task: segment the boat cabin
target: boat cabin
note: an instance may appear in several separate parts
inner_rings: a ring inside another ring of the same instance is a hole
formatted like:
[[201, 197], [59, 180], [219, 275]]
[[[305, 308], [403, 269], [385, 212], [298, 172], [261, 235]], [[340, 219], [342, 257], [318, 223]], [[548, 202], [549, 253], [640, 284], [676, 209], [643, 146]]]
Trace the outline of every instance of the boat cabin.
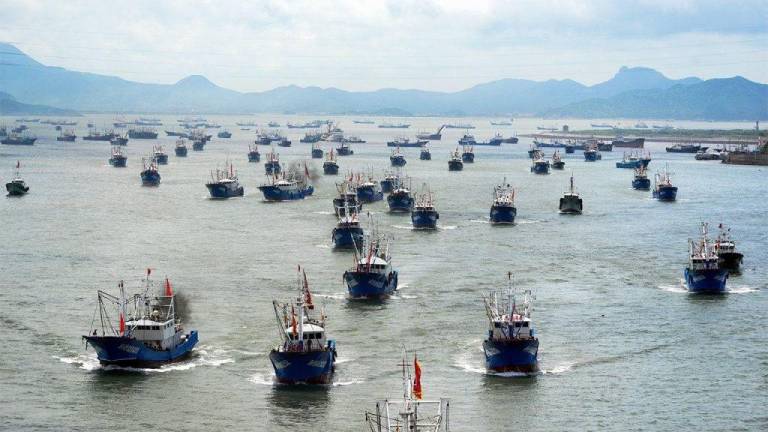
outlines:
[[[319, 325], [305, 321], [298, 332], [294, 333], [292, 327], [288, 326], [285, 330], [286, 336], [286, 340], [284, 344], [284, 349], [287, 351], [292, 351], [311, 350], [323, 349], [327, 344], [324, 328]], [[301, 341], [299, 338], [301, 336]]]
[[510, 315], [503, 315], [495, 319], [490, 322], [489, 338], [496, 340], [521, 339], [529, 339], [534, 337], [534, 331], [531, 319], [515, 313], [510, 319]]

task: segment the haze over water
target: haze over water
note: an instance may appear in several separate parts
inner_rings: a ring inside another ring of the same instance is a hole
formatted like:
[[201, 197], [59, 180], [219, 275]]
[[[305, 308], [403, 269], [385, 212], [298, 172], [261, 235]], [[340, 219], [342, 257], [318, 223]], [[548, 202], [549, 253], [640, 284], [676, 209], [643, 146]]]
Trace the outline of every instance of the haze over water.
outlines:
[[[694, 161], [692, 155], [663, 153], [663, 144], [649, 143], [652, 173], [668, 163], [679, 201], [668, 204], [650, 200], [650, 193], [630, 189], [631, 171], [613, 167], [622, 151], [604, 152], [602, 162], [585, 163], [580, 152], [566, 157], [566, 170], [542, 176], [529, 173], [529, 139], [499, 147], [475, 147], [476, 161], [458, 173], [447, 171], [447, 157], [464, 130], [444, 130], [443, 141], [430, 143], [433, 161], [419, 161], [417, 149], [403, 149], [414, 191], [425, 181], [436, 194], [441, 229], [433, 233], [411, 231], [409, 216], [387, 214], [385, 201], [367, 207], [383, 231], [394, 235], [393, 262], [400, 272], [400, 290], [394, 298], [379, 304], [349, 302], [340, 276], [352, 263], [351, 254], [330, 249], [336, 177], [320, 176], [313, 196], [301, 202], [264, 203], [256, 187], [264, 180], [263, 163], [247, 163], [246, 152], [255, 135], [234, 125], [239, 120], [300, 122], [318, 117], [266, 116], [206, 116], [234, 132], [231, 140], [213, 139], [204, 150], [161, 166], [162, 183], [157, 189], [139, 186], [140, 158], [159, 142], [172, 154], [174, 138], [129, 141], [127, 169], [109, 167], [109, 144], [98, 142], [57, 143], [52, 127], [31, 126], [40, 139], [33, 147], [0, 147], [0, 178], [9, 179], [15, 160], [22, 160], [22, 173], [32, 191], [21, 199], [0, 199], [0, 219], [3, 225], [0, 282], [0, 428], [11, 430], [94, 430], [159, 429], [200, 431], [221, 430], [364, 430], [364, 414], [378, 399], [400, 396], [399, 362], [402, 346], [419, 353], [425, 398], [450, 397], [452, 430], [762, 430], [768, 423], [765, 412], [768, 366], [766, 272], [759, 266], [767, 260], [765, 168]], [[192, 359], [156, 370], [104, 370], [79, 337], [90, 329], [98, 288], [115, 294], [120, 278], [133, 289], [149, 266], [159, 279], [167, 275], [177, 290], [189, 297], [192, 312], [185, 326], [200, 331], [200, 342]], [[329, 336], [337, 341], [340, 358], [333, 386], [319, 389], [274, 387], [267, 353], [278, 341], [271, 301], [295, 296], [295, 267], [305, 266], [315, 297], [327, 306]], [[488, 325], [480, 294], [504, 286], [506, 272], [513, 272], [517, 286], [531, 287], [536, 295], [533, 318], [540, 341], [541, 375], [529, 378], [504, 378], [485, 374], [481, 344]], [[681, 285], [688, 238], [697, 236], [700, 221], [728, 224], [745, 258], [742, 275], [729, 278], [730, 295], [692, 296]], [[435, 129], [447, 119], [413, 118], [407, 132], [352, 124], [353, 117], [335, 117], [347, 134], [360, 136], [369, 143], [352, 146], [356, 155], [338, 158], [342, 172], [372, 169], [377, 178], [389, 167], [387, 141], [400, 133]], [[512, 227], [491, 227], [487, 222], [493, 187], [505, 178], [517, 189], [518, 223]], [[211, 170], [230, 159], [245, 187], [245, 198], [210, 201], [204, 184]], [[513, 127], [490, 127], [487, 119], [456, 119], [479, 126], [471, 132], [481, 140], [496, 133], [532, 133], [538, 125], [585, 127], [598, 121], [515, 119]], [[560, 216], [556, 206], [572, 170], [586, 210], [582, 216]], [[308, 160], [310, 145], [297, 142], [304, 131], [288, 131], [293, 147], [278, 149], [282, 161], [307, 160], [311, 169], [319, 170], [319, 161]], [[84, 135], [87, 118], [100, 126], [112, 123], [112, 115], [92, 115], [79, 119], [78, 136]], [[690, 128], [751, 127], [747, 124], [668, 122]], [[168, 128], [177, 117], [160, 116]]]

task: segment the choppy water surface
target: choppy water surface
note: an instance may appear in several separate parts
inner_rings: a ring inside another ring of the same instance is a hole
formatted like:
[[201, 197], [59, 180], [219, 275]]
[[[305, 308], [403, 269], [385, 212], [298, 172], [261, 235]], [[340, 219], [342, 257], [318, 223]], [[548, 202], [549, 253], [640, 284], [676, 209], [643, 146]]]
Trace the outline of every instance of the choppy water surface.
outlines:
[[[764, 409], [767, 401], [766, 271], [766, 168], [693, 161], [692, 155], [664, 154], [662, 144], [650, 143], [652, 172], [667, 163], [680, 190], [676, 204], [659, 203], [630, 188], [631, 171], [613, 167], [622, 152], [604, 153], [602, 162], [585, 163], [580, 153], [566, 156], [566, 171], [541, 176], [529, 173], [528, 140], [498, 148], [476, 147], [476, 162], [458, 173], [447, 171], [447, 157], [463, 130], [445, 130], [443, 141], [431, 143], [433, 161], [418, 161], [418, 149], [403, 149], [415, 190], [425, 181], [436, 193], [442, 228], [435, 233], [411, 231], [409, 216], [386, 214], [384, 202], [368, 206], [382, 229], [395, 235], [394, 262], [400, 271], [401, 292], [381, 305], [346, 301], [341, 275], [352, 262], [351, 254], [329, 249], [335, 177], [320, 177], [315, 195], [302, 202], [264, 204], [256, 187], [264, 180], [262, 164], [247, 164], [246, 152], [254, 133], [233, 125], [247, 117], [208, 117], [233, 131], [232, 140], [213, 139], [205, 149], [181, 160], [172, 155], [173, 137], [129, 142], [127, 169], [108, 166], [109, 144], [97, 142], [56, 143], [53, 127], [32, 127], [41, 138], [34, 147], [0, 147], [0, 175], [6, 182], [19, 158], [32, 193], [21, 199], [0, 199], [2, 234], [0, 285], [0, 426], [10, 430], [128, 430], [163, 427], [174, 430], [364, 430], [364, 410], [374, 408], [375, 400], [399, 395], [398, 363], [402, 345], [419, 353], [426, 398], [451, 397], [454, 430], [660, 430], [759, 430], [768, 425]], [[201, 343], [190, 360], [155, 370], [104, 370], [80, 341], [93, 316], [97, 289], [114, 290], [119, 278], [136, 283], [147, 266], [173, 279], [176, 289], [191, 297], [193, 311], [187, 326], [199, 330]], [[278, 342], [270, 301], [292, 295], [295, 265], [305, 265], [313, 290], [328, 308], [328, 334], [337, 340], [340, 356], [334, 385], [323, 389], [274, 387], [267, 351]], [[483, 291], [503, 285], [505, 272], [512, 270], [519, 285], [532, 287], [536, 295], [534, 318], [540, 335], [542, 375], [532, 378], [497, 377], [485, 374], [481, 344], [487, 324], [480, 296]], [[680, 286], [689, 237], [695, 237], [701, 220], [728, 223], [745, 257], [744, 274], [730, 279], [731, 294], [717, 297], [691, 296]], [[399, 134], [435, 129], [442, 119], [411, 119], [411, 130], [385, 130], [339, 118], [346, 131], [370, 142], [354, 146], [355, 156], [340, 158], [341, 171], [370, 169], [380, 176], [389, 163], [385, 141]], [[228, 158], [235, 163], [247, 196], [222, 202], [208, 199], [204, 184], [210, 171]], [[495, 228], [486, 223], [493, 185], [505, 178], [517, 188], [518, 225]], [[161, 166], [162, 184], [157, 189], [139, 186], [140, 157], [159, 141], [171, 153], [169, 166]], [[586, 210], [582, 216], [559, 216], [557, 205], [572, 169]], [[497, 131], [525, 133], [551, 121], [516, 119], [514, 127], [490, 128], [487, 119], [459, 119], [479, 126], [473, 133], [482, 140]], [[303, 131], [285, 129], [295, 145], [278, 149], [284, 162], [308, 158], [310, 145], [297, 143]], [[310, 120], [276, 115], [251, 118], [260, 123]], [[111, 116], [92, 117], [99, 126], [111, 123]], [[680, 123], [684, 127], [740, 126]], [[163, 117], [166, 125], [176, 124], [174, 117]], [[572, 129], [588, 124], [573, 120]], [[87, 119], [80, 119], [81, 136]]]

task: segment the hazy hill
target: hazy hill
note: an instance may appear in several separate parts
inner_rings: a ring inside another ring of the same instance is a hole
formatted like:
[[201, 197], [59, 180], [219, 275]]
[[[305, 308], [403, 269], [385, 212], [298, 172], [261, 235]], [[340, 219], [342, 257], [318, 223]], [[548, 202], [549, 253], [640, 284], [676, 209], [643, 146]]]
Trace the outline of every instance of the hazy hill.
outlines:
[[32, 105], [23, 103], [16, 101], [14, 97], [8, 93], [0, 92], [0, 115], [50, 115], [73, 116], [80, 115], [75, 111], [42, 105]]

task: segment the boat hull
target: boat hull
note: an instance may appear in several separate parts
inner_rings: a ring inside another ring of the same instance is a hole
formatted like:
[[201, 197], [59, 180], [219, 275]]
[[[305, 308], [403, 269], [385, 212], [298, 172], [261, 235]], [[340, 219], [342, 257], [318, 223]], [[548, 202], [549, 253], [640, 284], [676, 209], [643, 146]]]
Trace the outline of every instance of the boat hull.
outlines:
[[387, 297], [397, 289], [398, 271], [392, 270], [387, 274], [352, 271], [348, 271], [344, 273], [344, 279], [347, 285], [350, 297], [362, 299], [379, 299]]
[[244, 187], [237, 185], [238, 186], [233, 186], [222, 184], [210, 183], [206, 185], [212, 198], [217, 198], [221, 199], [235, 197], [239, 197], [244, 195]]
[[392, 166], [394, 166], [401, 167], [406, 165], [407, 161], [404, 157], [400, 156], [401, 157], [390, 157], [390, 161]]
[[552, 168], [554, 169], [563, 170], [565, 165], [565, 162], [561, 161], [556, 162], [552, 163]]
[[159, 165], [167, 165], [168, 163], [168, 156], [165, 154], [161, 154], [163, 155], [156, 155], [154, 159], [155, 159], [155, 162]]
[[549, 174], [550, 170], [550, 164], [548, 163], [535, 163], [535, 164], [531, 166], [531, 172], [535, 174]]
[[383, 200], [384, 195], [383, 191], [375, 189], [371, 187], [358, 187], [357, 194], [358, 200], [364, 203], [369, 203]]
[[474, 161], [474, 154], [472, 153], [466, 153], [462, 154], [462, 161], [465, 163], [473, 163]]
[[352, 227], [337, 226], [332, 232], [332, 239], [335, 249], [349, 249], [353, 248], [357, 245], [363, 244], [364, 234], [363, 230], [360, 226]]
[[439, 218], [439, 213], [434, 210], [414, 210], [411, 214], [411, 218], [414, 229], [421, 229], [425, 230], [432, 229], [437, 229], [437, 222]]
[[259, 162], [260, 160], [260, 153], [256, 152], [249, 152], [248, 155], [248, 161], [251, 162]]
[[631, 140], [615, 140], [611, 142], [614, 147], [629, 148], [643, 148], [645, 140], [644, 138], [638, 138]]
[[616, 168], [627, 168], [634, 169], [644, 165], [642, 161], [638, 159], [639, 160], [623, 161], [617, 161], [616, 164]]
[[114, 167], [126, 167], [127, 165], [127, 157], [111, 157], [109, 161], [110, 165]]
[[311, 157], [314, 159], [322, 159], [324, 155], [323, 150], [321, 149], [313, 149], [311, 153]]
[[393, 193], [388, 196], [387, 200], [389, 207], [390, 212], [409, 212], [412, 210], [414, 203], [414, 199], [408, 194], [397, 194]]
[[6, 189], [9, 196], [20, 196], [24, 195], [29, 192], [29, 187], [24, 184], [15, 182], [6, 183]]
[[584, 154], [585, 161], [589, 162], [593, 162], [601, 159], [601, 155], [597, 152], [589, 151], [585, 151]]
[[495, 206], [494, 204], [491, 208], [489, 217], [491, 224], [499, 225], [504, 224], [514, 224], [516, 216], [516, 208], [509, 206]]
[[98, 358], [101, 364], [145, 368], [157, 367], [187, 358], [198, 341], [198, 331], [190, 331], [185, 341], [175, 347], [167, 350], [156, 350], [133, 338], [125, 336], [84, 336], [85, 341], [96, 350]]
[[666, 201], [668, 202], [675, 201], [678, 188], [674, 186], [668, 186], [666, 187], [659, 187], [653, 191], [653, 198], [654, 198], [660, 201]]
[[424, 151], [420, 153], [420, 160], [431, 160], [431, 153], [429, 152], [424, 152]]
[[323, 168], [324, 174], [327, 175], [337, 175], [339, 170], [339, 165], [335, 164], [324, 163]]
[[650, 179], [646, 178], [635, 178], [632, 182], [632, 187], [637, 190], [650, 190], [651, 184], [651, 183]]
[[188, 149], [185, 147], [176, 147], [175, 150], [175, 155], [178, 157], [186, 157], [188, 153]]
[[266, 185], [262, 186], [259, 186], [259, 190], [263, 193], [265, 201], [286, 201], [303, 199], [308, 196], [311, 196], [314, 190], [312, 186], [308, 186], [304, 189], [300, 188], [283, 188], [272, 185]]
[[330, 384], [332, 380], [335, 367], [336, 355], [335, 345], [334, 341], [328, 341], [328, 345], [325, 350], [305, 352], [291, 352], [272, 350], [269, 357], [274, 370], [277, 382], [284, 384]]
[[147, 186], [159, 186], [161, 179], [159, 172], [146, 170], [141, 172], [140, 176], [142, 181], [142, 185]]
[[718, 254], [718, 258], [719, 268], [732, 271], [738, 271], [743, 260], [743, 254], [736, 252], [724, 252]]
[[729, 274], [727, 270], [723, 269], [701, 270], [693, 271], [687, 268], [686, 268], [684, 273], [686, 284], [688, 291], [695, 293], [721, 293], [725, 292], [727, 279]]
[[391, 193], [394, 187], [394, 181], [389, 179], [385, 179], [380, 181], [381, 189], [383, 193]]
[[485, 357], [485, 362], [487, 370], [497, 373], [507, 373], [512, 372], [530, 374], [539, 372], [538, 358], [537, 357], [539, 344], [538, 339], [514, 339], [507, 341], [499, 341], [487, 339], [483, 342], [483, 346]]
[[448, 163], [449, 172], [450, 171], [459, 171], [463, 170], [463, 161], [459, 161], [451, 160]]
[[581, 214], [583, 210], [583, 203], [582, 198], [578, 197], [560, 197], [559, 210], [561, 214]]

